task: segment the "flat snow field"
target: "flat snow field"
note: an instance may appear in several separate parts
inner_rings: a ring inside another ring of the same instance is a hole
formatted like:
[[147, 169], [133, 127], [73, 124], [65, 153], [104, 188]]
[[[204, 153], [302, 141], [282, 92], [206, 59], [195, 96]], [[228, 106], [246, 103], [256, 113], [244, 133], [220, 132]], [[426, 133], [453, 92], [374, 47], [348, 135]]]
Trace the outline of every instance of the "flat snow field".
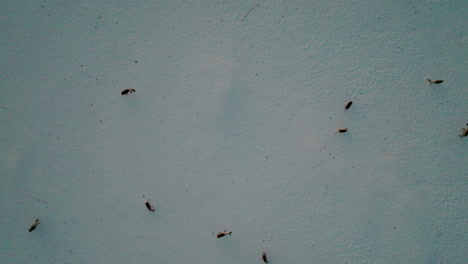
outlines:
[[[75, 1], [19, 0], [0, 3], [0, 239], [0, 263], [47, 263], [232, 264], [263, 263], [262, 252], [266, 252], [270, 264], [294, 264], [389, 263], [400, 264], [465, 263], [468, 258], [468, 138], [458, 137], [468, 125], [468, 51], [467, 46], [468, 0], [351, 1], [347, 0], [159, 0], [79, 0]], [[148, 198], [156, 210], [150, 213], [144, 205]], [[41, 222], [33, 232], [27, 231], [37, 218]], [[232, 235], [216, 238], [217, 232], [232, 231]], [[430, 84], [426, 79], [443, 79], [442, 84]], [[121, 91], [132, 88], [137, 92], [121, 95]], [[346, 112], [344, 106], [349, 100], [354, 103]], [[347, 128], [347, 133], [335, 133], [339, 128]]]

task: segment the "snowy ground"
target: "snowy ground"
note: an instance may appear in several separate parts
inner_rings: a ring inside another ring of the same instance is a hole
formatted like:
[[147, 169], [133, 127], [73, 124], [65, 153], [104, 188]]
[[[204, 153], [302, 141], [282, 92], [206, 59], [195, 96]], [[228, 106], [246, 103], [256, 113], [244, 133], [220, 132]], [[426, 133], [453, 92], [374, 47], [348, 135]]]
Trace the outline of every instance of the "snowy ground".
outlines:
[[[468, 139], [458, 137], [468, 121], [466, 9], [468, 2], [463, 0], [366, 1], [232, 0], [163, 1], [89, 0], [72, 1], [24, 0], [0, 3], [0, 59], [0, 159], [1, 263], [160, 263], [225, 264], [262, 263], [261, 252], [266, 251], [272, 263], [463, 263], [468, 257], [467, 231]], [[148, 198], [158, 209], [153, 213], [146, 210], [143, 202]], [[215, 234], [227, 228], [233, 235], [217, 239]], [[34, 232], [26, 232], [37, 217], [42, 221]], [[426, 78], [446, 80], [440, 85], [429, 85]], [[121, 90], [134, 87], [136, 93], [121, 97]], [[342, 108], [350, 99], [354, 102], [349, 111]], [[337, 128], [349, 128], [347, 133], [335, 134]]]

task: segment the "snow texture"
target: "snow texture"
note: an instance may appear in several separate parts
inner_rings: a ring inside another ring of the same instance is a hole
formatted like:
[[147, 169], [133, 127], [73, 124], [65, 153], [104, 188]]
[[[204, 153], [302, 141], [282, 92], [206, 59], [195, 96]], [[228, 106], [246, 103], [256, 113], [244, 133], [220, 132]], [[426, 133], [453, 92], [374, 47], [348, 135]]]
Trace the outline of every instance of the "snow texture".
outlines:
[[[2, 2], [0, 10], [1, 44], [0, 93], [0, 159], [1, 263], [172, 263], [217, 264], [262, 263], [261, 253], [265, 250], [271, 263], [466, 263], [468, 248], [467, 242], [468, 138], [458, 137], [468, 121], [466, 9], [468, 0], [369, 1], [329, 0], [205, 0], [181, 1], [80, 0], [76, 1], [20, 0]], [[26, 231], [37, 217], [41, 222], [33, 232]], [[234, 232], [230, 236], [215, 238], [223, 229]], [[157, 211], [149, 212], [144, 203], [148, 198]], [[133, 87], [137, 92], [121, 96], [120, 91]], [[430, 84], [426, 79], [444, 79], [444, 84]], [[348, 133], [334, 133], [339, 128], [348, 128]], [[351, 100], [354, 104], [345, 112], [344, 105]]]

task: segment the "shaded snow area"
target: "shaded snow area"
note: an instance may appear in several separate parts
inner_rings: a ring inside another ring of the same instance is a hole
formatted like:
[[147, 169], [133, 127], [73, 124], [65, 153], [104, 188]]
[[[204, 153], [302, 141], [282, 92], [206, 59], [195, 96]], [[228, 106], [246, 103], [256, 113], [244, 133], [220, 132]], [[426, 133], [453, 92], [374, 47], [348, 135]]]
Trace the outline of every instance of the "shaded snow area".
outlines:
[[[370, 1], [328, 0], [212, 0], [182, 1], [79, 0], [75, 1], [19, 0], [0, 3], [0, 137], [0, 159], [1, 263], [61, 263], [224, 264], [263, 263], [262, 252], [266, 252], [270, 264], [283, 263], [383, 263], [466, 263], [468, 248], [467, 240], [468, 138], [459, 137], [468, 124], [467, 60], [467, 0]], [[144, 206], [148, 198], [156, 210], [152, 213]], [[216, 238], [217, 232], [232, 231], [232, 235]], [[441, 79], [445, 82], [431, 85], [426, 79]], [[35, 230], [27, 232], [36, 219], [41, 219]], [[121, 95], [121, 91], [132, 88], [137, 92]], [[346, 133], [335, 133], [338, 128], [348, 128]], [[349, 101], [354, 102], [348, 110], [343, 107]]]

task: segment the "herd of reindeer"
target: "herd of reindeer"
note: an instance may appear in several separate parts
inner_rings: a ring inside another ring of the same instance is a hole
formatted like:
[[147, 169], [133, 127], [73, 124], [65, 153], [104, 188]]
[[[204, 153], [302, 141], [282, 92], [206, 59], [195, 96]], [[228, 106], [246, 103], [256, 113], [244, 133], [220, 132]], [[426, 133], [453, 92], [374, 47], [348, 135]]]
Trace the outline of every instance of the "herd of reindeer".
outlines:
[[[36, 229], [36, 227], [40, 224], [40, 220], [39, 219], [35, 219], [35, 221], [30, 227], [27, 231], [31, 232]], [[225, 231], [219, 232], [216, 236], [217, 238], [221, 238], [225, 236], [233, 234], [232, 233], [232, 231], [228, 231], [224, 230]], [[151, 204], [149, 198], [145, 203], [146, 208], [150, 211], [153, 212], [155, 211], [155, 207]], [[121, 95], [127, 95], [137, 91], [136, 90], [132, 88], [122, 90]], [[439, 79], [437, 80], [426, 79], [431, 84], [440, 84], [444, 82], [444, 81]], [[463, 132], [458, 136], [462, 137], [467, 137], [468, 135], [468, 127], [466, 128], [463, 128]], [[262, 252], [261, 256], [263, 261], [269, 264], [266, 252]], [[346, 128], [338, 128], [335, 133], [344, 133], [348, 131], [348, 129]], [[348, 110], [350, 108], [353, 103], [354, 102], [350, 101], [345, 104], [344, 110]], [[468, 123], [466, 125], [468, 126]]]

